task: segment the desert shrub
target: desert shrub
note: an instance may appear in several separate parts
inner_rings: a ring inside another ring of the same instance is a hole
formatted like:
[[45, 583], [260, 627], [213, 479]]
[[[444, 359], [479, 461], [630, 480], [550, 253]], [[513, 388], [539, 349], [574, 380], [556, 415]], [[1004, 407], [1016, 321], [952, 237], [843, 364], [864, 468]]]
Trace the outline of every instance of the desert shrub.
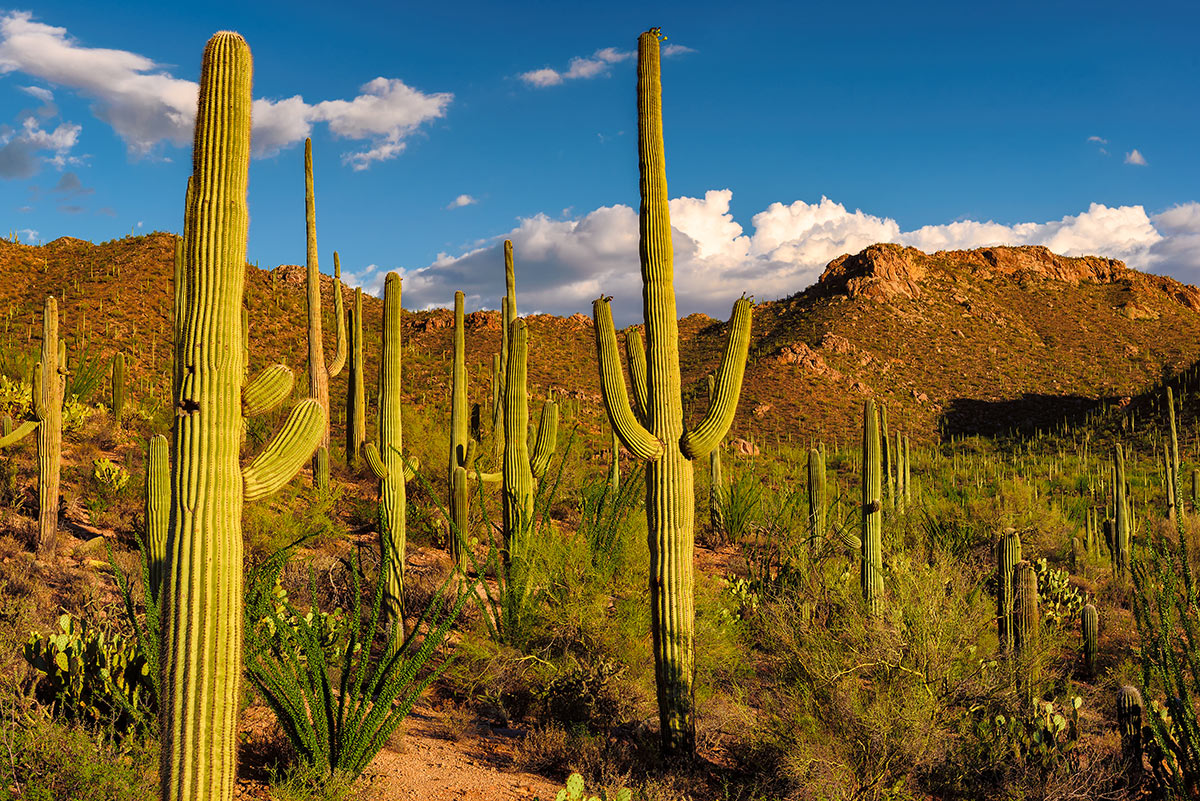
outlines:
[[141, 801], [158, 796], [158, 751], [156, 742], [129, 740], [116, 745], [108, 738], [78, 727], [42, 719], [29, 728], [9, 720], [0, 734], [8, 755], [0, 764], [0, 801]]

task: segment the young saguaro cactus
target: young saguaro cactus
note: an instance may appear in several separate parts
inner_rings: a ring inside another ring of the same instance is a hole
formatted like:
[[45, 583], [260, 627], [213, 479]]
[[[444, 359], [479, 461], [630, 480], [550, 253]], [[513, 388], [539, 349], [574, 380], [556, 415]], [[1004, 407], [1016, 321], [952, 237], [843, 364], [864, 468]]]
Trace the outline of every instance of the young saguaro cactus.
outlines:
[[1114, 574], [1120, 579], [1127, 574], [1130, 562], [1130, 544], [1131, 530], [1130, 509], [1127, 496], [1123, 448], [1119, 443], [1114, 449], [1113, 474], [1115, 520], [1112, 544], [1112, 556]]
[[1169, 462], [1167, 466], [1168, 474], [1168, 504], [1170, 520], [1174, 520], [1177, 513], [1182, 509], [1181, 502], [1181, 495], [1178, 485], [1180, 470], [1180, 465], [1176, 418], [1174, 397], [1172, 388], [1168, 385], [1166, 395], [1166, 400], [1168, 411], [1170, 438]]
[[33, 420], [27, 421], [5, 436], [0, 437], [0, 448], [14, 444], [30, 434], [35, 432], [38, 467], [39, 528], [37, 550], [39, 558], [46, 559], [54, 556], [57, 541], [61, 460], [62, 421], [62, 407], [67, 373], [63, 345], [58, 336], [58, 320], [57, 301], [52, 297], [47, 297], [43, 312], [43, 330], [40, 357], [33, 374], [32, 399]]
[[325, 430], [313, 460], [313, 484], [320, 489], [327, 489], [329, 481], [329, 380], [339, 374], [347, 358], [346, 330], [340, 278], [340, 264], [338, 253], [334, 252], [334, 296], [336, 331], [336, 348], [333, 360], [327, 365], [323, 347], [319, 264], [315, 225], [315, 205], [311, 139], [306, 137], [304, 155], [305, 180], [306, 242], [308, 337], [309, 353], [308, 364], [310, 397], [318, 400], [326, 416]]
[[1140, 775], [1143, 765], [1142, 721], [1143, 711], [1143, 701], [1140, 691], [1132, 685], [1124, 685], [1117, 691], [1117, 708], [1118, 728], [1122, 742], [1122, 755], [1127, 762], [1131, 773], [1131, 778], [1135, 779]]
[[146, 493], [145, 506], [146, 544], [148, 555], [148, 566], [152, 597], [158, 600], [165, 575], [167, 564], [167, 548], [170, 529], [171, 484], [169, 444], [166, 436], [158, 434], [149, 441], [145, 486]]
[[123, 352], [118, 352], [112, 357], [110, 378], [111, 384], [111, 400], [113, 421], [119, 425], [121, 418], [125, 401], [125, 358]]
[[447, 478], [450, 497], [448, 505], [451, 523], [448, 538], [448, 549], [456, 564], [460, 564], [463, 556], [460, 552], [460, 538], [467, 536], [469, 507], [466, 495], [460, 499], [455, 494], [455, 473], [458, 468], [469, 469], [468, 458], [470, 439], [469, 430], [467, 373], [465, 355], [464, 293], [458, 290], [454, 296], [454, 339], [451, 388], [450, 452]]
[[821, 451], [817, 448], [810, 448], [808, 455], [807, 470], [807, 489], [809, 508], [809, 537], [815, 548], [821, 537], [825, 536], [826, 526], [826, 471], [824, 457]]
[[161, 591], [164, 635], [162, 664], [161, 787], [163, 801], [232, 801], [236, 775], [236, 729], [242, 672], [243, 572], [241, 515], [243, 503], [264, 497], [290, 479], [318, 445], [325, 423], [325, 411], [316, 400], [301, 401], [293, 409], [279, 434], [253, 462], [241, 470], [238, 461], [243, 431], [242, 307], [248, 217], [246, 195], [250, 143], [251, 55], [245, 41], [236, 33], [220, 32], [210, 40], [203, 55], [193, 154], [193, 172], [185, 219], [183, 264], [177, 275], [175, 387], [177, 392], [171, 489], [171, 534], [168, 541], [168, 577]]
[[350, 355], [346, 413], [346, 456], [349, 470], [357, 470], [362, 447], [366, 440], [366, 410], [362, 334], [362, 291], [360, 287], [355, 289], [354, 303], [351, 310], [348, 334]]
[[1001, 651], [1007, 651], [1011, 645], [1013, 625], [1012, 620], [1014, 601], [1013, 579], [1015, 566], [1022, 558], [1020, 535], [1015, 530], [1010, 528], [1002, 532], [996, 544], [997, 615], [998, 637]]
[[[693, 687], [695, 666], [694, 641], [694, 513], [692, 460], [708, 455], [728, 430], [737, 405], [749, 343], [752, 304], [745, 297], [735, 303], [729, 341], [717, 373], [715, 396], [702, 422], [695, 429], [684, 430], [677, 316], [673, 283], [673, 261], [662, 129], [659, 30], [653, 29], [639, 36], [637, 86], [639, 167], [641, 176], [640, 253], [648, 360], [644, 384], [634, 374], [634, 386], [643, 415], [636, 415], [630, 405], [622, 376], [609, 298], [595, 300], [593, 310], [604, 403], [611, 422], [627, 451], [648, 462], [646, 470], [651, 622], [663, 751], [690, 754], [694, 749]], [[637, 362], [631, 352], [631, 372]]]
[[1027, 653], [1033, 648], [1038, 636], [1040, 622], [1038, 604], [1037, 579], [1034, 565], [1027, 560], [1022, 559], [1013, 568], [1013, 595], [1012, 639], [1015, 652], [1019, 655]]
[[1087, 677], [1094, 677], [1096, 671], [1098, 652], [1098, 612], [1094, 604], [1088, 603], [1082, 609], [1080, 613], [1081, 635], [1083, 645], [1084, 665]]
[[380, 371], [378, 400], [379, 414], [377, 443], [368, 442], [364, 448], [364, 454], [373, 473], [380, 482], [379, 525], [381, 552], [386, 554], [386, 562], [381, 569], [385, 583], [384, 604], [390, 626], [401, 625], [403, 617], [404, 562], [406, 551], [406, 483], [415, 474], [416, 466], [403, 457], [401, 376], [402, 366], [401, 313], [402, 285], [399, 273], [389, 272], [385, 278]]
[[864, 407], [864, 425], [862, 451], [861, 535], [862, 557], [860, 561], [860, 585], [866, 607], [870, 614], [877, 615], [881, 611], [883, 588], [882, 565], [882, 503], [880, 435], [874, 401], [866, 400]]

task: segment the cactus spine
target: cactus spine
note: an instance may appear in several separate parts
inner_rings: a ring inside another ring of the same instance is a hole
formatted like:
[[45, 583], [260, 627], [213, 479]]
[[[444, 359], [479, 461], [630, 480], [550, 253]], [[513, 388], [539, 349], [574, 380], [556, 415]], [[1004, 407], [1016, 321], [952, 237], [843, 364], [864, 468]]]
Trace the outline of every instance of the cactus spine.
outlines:
[[[725, 529], [724, 509], [726, 501], [726, 488], [723, 476], [720, 448], [718, 444], [709, 455], [710, 481], [709, 503], [711, 527], [715, 533], [723, 533]], [[709, 401], [712, 402], [715, 392], [715, 378], [710, 373], [707, 378]]]
[[[637, 92], [641, 205], [639, 219], [643, 299], [648, 359], [642, 420], [631, 409], [623, 380], [609, 300], [601, 297], [592, 305], [604, 403], [611, 422], [627, 451], [648, 462], [646, 473], [651, 619], [663, 751], [690, 754], [694, 751], [693, 687], [695, 665], [693, 577], [694, 524], [693, 469], [691, 461], [710, 452], [729, 429], [737, 403], [749, 344], [751, 304], [745, 297], [735, 303], [729, 342], [717, 374], [715, 398], [701, 424], [684, 432], [672, 253], [661, 114], [660, 52], [657, 28], [639, 36]], [[641, 387], [635, 375], [634, 386], [640, 400]]]
[[448, 539], [448, 549], [456, 564], [460, 564], [464, 556], [459, 551], [460, 537], [467, 536], [469, 507], [467, 503], [465, 477], [462, 482], [463, 496], [460, 501], [456, 493], [455, 473], [460, 468], [469, 469], [468, 458], [469, 430], [467, 380], [465, 354], [464, 293], [457, 291], [454, 297], [454, 346], [452, 376], [449, 467], [447, 478], [450, 495], [449, 507], [451, 523]]
[[203, 57], [183, 252], [177, 274], [175, 387], [177, 396], [171, 488], [170, 533], [163, 608], [161, 788], [164, 801], [232, 801], [236, 775], [236, 727], [242, 664], [243, 580], [241, 514], [243, 501], [265, 496], [286, 482], [318, 445], [325, 412], [315, 401], [303, 401], [293, 409], [281, 432], [251, 464], [241, 470], [243, 355], [241, 337], [247, 222], [246, 190], [250, 140], [251, 56], [245, 41], [237, 34], [222, 31], [209, 40]]
[[62, 426], [62, 407], [67, 373], [63, 345], [58, 338], [57, 301], [49, 296], [44, 305], [41, 359], [34, 368], [32, 394], [33, 419], [0, 434], [0, 448], [14, 444], [32, 433], [36, 433], [38, 471], [39, 525], [37, 553], [43, 559], [53, 557], [56, 545], [58, 521]]
[[1037, 639], [1039, 626], [1039, 616], [1036, 572], [1033, 564], [1027, 560], [1023, 559], [1014, 566], [1012, 579], [1013, 587], [1012, 638], [1014, 649], [1017, 655], [1022, 655], [1031, 651]]
[[119, 426], [125, 401], [125, 358], [123, 352], [118, 352], [112, 357], [111, 368], [111, 396], [112, 414], [114, 422]]
[[319, 264], [315, 227], [315, 206], [311, 139], [306, 137], [304, 156], [307, 259], [307, 288], [309, 396], [319, 402], [326, 415], [325, 431], [314, 457], [312, 466], [314, 486], [326, 490], [329, 482], [329, 380], [339, 374], [347, 358], [346, 331], [340, 277], [340, 262], [335, 251], [334, 295], [336, 330], [336, 349], [333, 361], [327, 367], [323, 347]]
[[167, 438], [160, 434], [150, 439], [146, 469], [146, 502], [145, 506], [146, 546], [152, 597], [159, 599], [166, 572], [168, 539], [170, 527], [171, 482], [170, 473], [169, 444]]
[[1094, 604], [1088, 603], [1081, 611], [1080, 615], [1081, 633], [1083, 644], [1084, 663], [1086, 674], [1089, 678], [1094, 676], [1096, 671], [1098, 651], [1098, 612]]
[[825, 501], [826, 485], [826, 473], [824, 457], [821, 451], [816, 448], [811, 448], [808, 455], [807, 472], [807, 480], [809, 511], [809, 537], [814, 547], [818, 544], [820, 538], [824, 536], [826, 527], [826, 505]]
[[357, 469], [362, 447], [366, 440], [366, 410], [363, 353], [362, 304], [362, 291], [360, 287], [355, 289], [354, 303], [351, 311], [348, 332], [350, 354], [346, 413], [347, 461], [348, 466], [352, 471]]
[[1136, 778], [1142, 771], [1142, 729], [1143, 701], [1139, 690], [1131, 685], [1124, 685], [1117, 692], [1117, 710], [1118, 728], [1122, 742], [1122, 753], [1129, 766], [1132, 778]]
[[1022, 558], [1020, 535], [1011, 527], [1001, 534], [996, 544], [997, 614], [998, 638], [1001, 651], [1007, 651], [1012, 643], [1014, 596], [1013, 578], [1015, 566]]
[[1115, 576], [1120, 579], [1126, 575], [1129, 567], [1129, 554], [1131, 530], [1130, 511], [1127, 495], [1123, 449], [1119, 443], [1114, 449], [1113, 475], [1115, 518], [1112, 546], [1113, 568]]
[[861, 530], [860, 538], [862, 549], [860, 564], [860, 585], [866, 607], [870, 614], [877, 615], [881, 611], [883, 586], [882, 569], [882, 502], [880, 436], [874, 400], [867, 400], [864, 405], [864, 426], [862, 447]]

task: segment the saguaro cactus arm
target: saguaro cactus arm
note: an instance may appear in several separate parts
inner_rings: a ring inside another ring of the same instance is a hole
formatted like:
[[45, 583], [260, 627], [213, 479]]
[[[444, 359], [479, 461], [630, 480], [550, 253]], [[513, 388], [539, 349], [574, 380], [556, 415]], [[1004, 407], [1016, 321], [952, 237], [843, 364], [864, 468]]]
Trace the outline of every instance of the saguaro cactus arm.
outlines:
[[534, 446], [532, 451], [530, 463], [533, 476], [539, 479], [543, 476], [549, 465], [556, 448], [558, 421], [558, 404], [552, 400], [547, 400], [543, 405], [539, 419], [539, 423]]
[[[387, 479], [391, 474], [389, 469], [385, 464], [379, 451], [374, 442], [366, 442], [363, 447], [363, 452], [369, 467], [376, 478], [381, 481]], [[420, 468], [420, 460], [414, 456], [403, 457], [402, 472], [403, 479], [406, 483], [415, 477]]]
[[708, 410], [704, 418], [696, 428], [684, 432], [679, 444], [684, 456], [690, 459], [702, 458], [715, 448], [727, 432], [733, 420], [739, 398], [749, 346], [751, 325], [751, 301], [743, 296], [734, 305], [731, 320], [729, 337], [715, 381], [715, 390]]
[[9, 434], [0, 438], [0, 449], [14, 444], [35, 431], [38, 426], [38, 421], [26, 421], [16, 428]]
[[334, 357], [328, 368], [329, 377], [336, 377], [342, 370], [347, 360], [348, 352], [347, 330], [342, 291], [340, 260], [336, 250], [333, 255], [334, 261], [334, 308], [336, 339]]
[[260, 371], [242, 387], [242, 412], [245, 417], [257, 416], [273, 410], [282, 404], [290, 396], [294, 383], [294, 373], [284, 364], [274, 364]]
[[646, 356], [641, 334], [637, 329], [630, 329], [626, 336], [626, 352], [634, 397], [634, 410], [639, 421], [645, 424], [647, 420], [648, 397]]
[[663, 454], [664, 444], [637, 420], [630, 405], [622, 374], [609, 299], [601, 298], [593, 302], [593, 312], [598, 359], [600, 367], [603, 401], [613, 427], [624, 446], [638, 458], [652, 461], [657, 459]]
[[324, 428], [325, 414], [319, 403], [313, 399], [304, 399], [293, 408], [281, 429], [268, 445], [242, 472], [244, 484], [243, 501], [250, 502], [261, 499], [275, 492], [293, 477], [305, 460], [310, 458], [318, 445]]

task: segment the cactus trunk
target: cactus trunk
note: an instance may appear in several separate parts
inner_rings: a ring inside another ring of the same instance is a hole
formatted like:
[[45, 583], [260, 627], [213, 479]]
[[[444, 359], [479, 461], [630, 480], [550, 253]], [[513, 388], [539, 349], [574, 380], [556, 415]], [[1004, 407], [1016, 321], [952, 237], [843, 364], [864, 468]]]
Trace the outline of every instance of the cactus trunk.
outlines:
[[811, 448], [808, 455], [807, 472], [807, 481], [809, 512], [809, 537], [813, 548], [817, 547], [821, 538], [825, 536], [826, 520], [826, 504], [825, 500], [826, 484], [826, 473], [824, 459], [820, 450], [816, 448]]
[[880, 436], [874, 402], [868, 399], [864, 406], [864, 425], [862, 451], [862, 518], [860, 539], [862, 548], [862, 557], [860, 563], [860, 585], [867, 611], [873, 615], [878, 615], [882, 608], [883, 579], [882, 574], [882, 518]]
[[1127, 574], [1129, 567], [1129, 554], [1131, 531], [1130, 508], [1127, 496], [1123, 449], [1119, 444], [1115, 447], [1113, 468], [1115, 520], [1114, 532], [1112, 544], [1113, 568], [1116, 577], [1121, 580]]
[[1082, 608], [1080, 615], [1081, 634], [1083, 645], [1084, 665], [1086, 674], [1089, 678], [1093, 678], [1096, 672], [1098, 653], [1098, 611], [1093, 604], [1089, 603]]
[[125, 401], [125, 357], [121, 351], [113, 355], [111, 366], [111, 393], [112, 415], [115, 424], [119, 426]]
[[362, 447], [366, 440], [366, 411], [363, 354], [362, 301], [362, 288], [356, 288], [348, 333], [350, 356], [348, 381], [346, 434], [347, 440], [347, 464], [352, 471], [358, 468]]
[[41, 360], [35, 368], [33, 388], [33, 411], [38, 422], [35, 430], [38, 472], [39, 526], [37, 553], [42, 560], [54, 557], [57, 542], [60, 486], [62, 428], [62, 411], [67, 371], [58, 334], [58, 320], [57, 301], [50, 296], [44, 304]]
[[460, 564], [464, 556], [459, 551], [460, 537], [466, 537], [468, 523], [467, 516], [469, 512], [466, 495], [460, 500], [455, 493], [455, 473], [458, 468], [467, 468], [467, 453], [469, 440], [468, 417], [467, 376], [465, 352], [464, 295], [460, 290], [454, 297], [454, 348], [451, 386], [450, 454], [447, 479], [450, 496], [449, 508], [451, 524], [447, 539], [449, 551], [456, 564]]
[[157, 435], [150, 440], [146, 469], [146, 502], [145, 506], [146, 546], [152, 597], [160, 598], [161, 589], [166, 577], [168, 540], [170, 528], [171, 483], [169, 443], [165, 436]]
[[1001, 652], [1005, 652], [1011, 647], [1013, 626], [1012, 621], [1014, 602], [1013, 576], [1016, 564], [1022, 560], [1020, 535], [1013, 529], [1008, 529], [1000, 535], [996, 545], [997, 615], [998, 638]]
[[385, 582], [385, 608], [391, 626], [402, 625], [403, 615], [404, 563], [406, 551], [406, 490], [402, 449], [402, 407], [401, 384], [402, 356], [401, 325], [401, 278], [396, 272], [389, 272], [385, 279], [382, 344], [379, 386], [378, 455], [385, 471], [381, 478], [379, 522], [382, 555], [385, 560], [382, 572]]
[[1012, 638], [1015, 652], [1019, 656], [1029, 653], [1036, 643], [1039, 631], [1039, 621], [1037, 579], [1034, 564], [1023, 559], [1014, 566], [1012, 579], [1014, 599], [1013, 605]]

